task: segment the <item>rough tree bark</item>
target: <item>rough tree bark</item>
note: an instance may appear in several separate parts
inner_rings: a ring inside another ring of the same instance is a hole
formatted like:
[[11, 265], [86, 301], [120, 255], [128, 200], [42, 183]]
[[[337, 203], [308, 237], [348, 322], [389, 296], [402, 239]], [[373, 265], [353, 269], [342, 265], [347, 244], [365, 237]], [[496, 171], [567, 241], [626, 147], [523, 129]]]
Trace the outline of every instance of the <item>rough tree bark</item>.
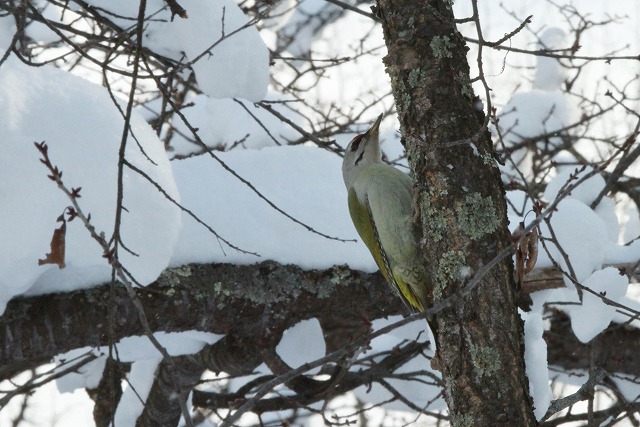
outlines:
[[[180, 386], [190, 388], [204, 369], [242, 373], [262, 362], [263, 354], [277, 344], [277, 340], [262, 340], [265, 330], [280, 332], [304, 318], [318, 317], [322, 325], [326, 319], [348, 319], [346, 330], [338, 329], [337, 336], [327, 336], [327, 352], [332, 351], [365, 335], [369, 328], [366, 321], [404, 312], [404, 308], [378, 273], [368, 274], [339, 267], [316, 271], [306, 271], [294, 266], [266, 262], [261, 264], [245, 266], [227, 265], [192, 265], [165, 271], [160, 279], [149, 287], [136, 289], [153, 331], [176, 331], [201, 330], [224, 334], [227, 338], [205, 348], [196, 355], [174, 357], [174, 362], [180, 369]], [[110, 328], [106, 320], [109, 305], [117, 314], [117, 322], [112, 332], [114, 340], [142, 333], [134, 307], [123, 288], [117, 287], [114, 301], [109, 300], [109, 285], [74, 292], [13, 299], [0, 319], [0, 378], [6, 379], [22, 371], [48, 362], [53, 356], [78, 347], [107, 345]], [[551, 330], [545, 334], [549, 347], [549, 364], [564, 368], [588, 370], [592, 363], [607, 370], [635, 376], [640, 375], [640, 362], [636, 350], [640, 345], [640, 336], [637, 331], [621, 327], [611, 328], [596, 341], [586, 345], [576, 340], [565, 315], [558, 312], [551, 319]], [[423, 349], [409, 342], [405, 347], [398, 349], [370, 370], [348, 373], [331, 392], [332, 397], [392, 375], [396, 369]], [[149, 425], [162, 420], [165, 426], [181, 414], [177, 399], [168, 402], [166, 397], [175, 395], [174, 384], [166, 381], [166, 373], [160, 372], [146, 405], [148, 409], [138, 422]], [[89, 392], [96, 402], [96, 424], [108, 426], [121, 394], [119, 387], [110, 386], [109, 381], [120, 384], [123, 367], [115, 367], [116, 375], [105, 377], [98, 388]], [[298, 407], [327, 398], [326, 389], [310, 395], [308, 388], [296, 395], [262, 399], [251, 410], [260, 413]], [[215, 394], [196, 391], [193, 397], [194, 405], [214, 410], [230, 408], [247, 397], [241, 392], [233, 394]], [[264, 293], [248, 293], [249, 289], [262, 289]], [[330, 324], [326, 331], [337, 332]]]
[[[509, 244], [504, 190], [493, 156], [492, 141], [484, 126], [484, 115], [475, 105], [466, 56], [467, 47], [456, 27], [450, 0], [379, 0], [376, 12], [382, 23], [388, 54], [384, 59], [394, 93], [403, 139], [415, 181], [416, 219], [422, 226], [425, 262], [435, 285], [433, 293], [436, 301], [462, 291], [466, 283]], [[517, 426], [535, 425], [524, 362], [523, 326], [517, 310], [511, 260], [507, 256], [486, 273], [476, 288], [465, 297], [456, 299], [448, 308], [436, 315], [435, 324], [439, 339], [441, 366], [452, 424], [456, 426], [512, 425]]]
[[[259, 338], [269, 334], [275, 336], [301, 320], [317, 317], [321, 318], [323, 313], [334, 318], [353, 317], [362, 320], [353, 328], [356, 334], [362, 334], [361, 326], [366, 318], [376, 319], [386, 315], [396, 314], [402, 310], [400, 301], [396, 303], [384, 286], [381, 276], [362, 273], [338, 266], [324, 270], [305, 270], [293, 265], [284, 266], [273, 262], [264, 262], [259, 264], [244, 266], [224, 264], [186, 265], [179, 268], [166, 270], [157, 281], [145, 288], [136, 289], [153, 332], [161, 331], [172, 332], [196, 330], [236, 336], [244, 339], [247, 346], [272, 345]], [[117, 286], [111, 299], [109, 285], [62, 294], [52, 294], [11, 300], [0, 319], [0, 379], [6, 379], [24, 370], [46, 363], [54, 356], [76, 348], [106, 346], [111, 339], [116, 342], [127, 336], [144, 335], [136, 309], [122, 286]], [[116, 323], [110, 326], [108, 320], [109, 304], [115, 312]], [[341, 341], [350, 342], [354, 337], [347, 338]], [[394, 305], [386, 303], [390, 298]]]
[[[145, 288], [136, 289], [154, 331], [179, 331], [199, 330], [242, 337], [255, 345], [255, 337], [262, 334], [262, 329], [283, 330], [304, 318], [318, 317], [322, 323], [323, 316], [332, 319], [356, 316], [359, 322], [347, 322], [352, 329], [340, 342], [351, 342], [367, 328], [366, 319], [372, 320], [405, 312], [403, 305], [390, 290], [379, 272], [370, 274], [337, 267], [325, 270], [303, 270], [296, 266], [266, 262], [261, 264], [242, 266], [225, 264], [195, 265], [166, 270], [158, 281]], [[144, 333], [135, 317], [136, 313], [124, 289], [117, 287], [115, 301], [108, 300], [109, 284], [73, 292], [12, 299], [0, 319], [0, 379], [7, 379], [20, 372], [48, 362], [56, 355], [79, 347], [108, 345], [108, 325], [105, 321], [109, 305], [116, 311], [119, 320], [115, 326], [113, 340]], [[621, 326], [606, 331], [596, 343], [582, 344], [576, 339], [564, 314], [555, 311], [550, 330], [545, 334], [549, 347], [549, 363], [567, 369], [588, 369], [595, 351], [597, 364], [612, 372], [640, 375], [640, 359], [635, 357], [640, 346], [640, 336], [635, 329]], [[258, 302], [258, 295], [244, 295], [245, 285], [278, 290], [277, 295], [265, 296], [262, 302]], [[282, 315], [265, 318], [262, 314], [270, 310], [281, 310]], [[554, 287], [561, 274], [557, 273], [547, 281]], [[340, 347], [339, 342], [326, 351], [333, 351]], [[294, 306], [297, 310], [284, 310]]]

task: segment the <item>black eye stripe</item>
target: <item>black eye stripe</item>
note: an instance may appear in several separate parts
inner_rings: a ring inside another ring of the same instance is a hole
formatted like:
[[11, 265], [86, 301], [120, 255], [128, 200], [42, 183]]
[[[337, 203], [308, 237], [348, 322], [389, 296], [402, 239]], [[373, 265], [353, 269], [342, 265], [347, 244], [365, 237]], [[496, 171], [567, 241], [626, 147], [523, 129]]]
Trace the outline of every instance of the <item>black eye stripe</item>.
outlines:
[[362, 139], [364, 135], [362, 134], [358, 134], [360, 135], [355, 136], [352, 141], [351, 144], [351, 151], [355, 151], [357, 150]]

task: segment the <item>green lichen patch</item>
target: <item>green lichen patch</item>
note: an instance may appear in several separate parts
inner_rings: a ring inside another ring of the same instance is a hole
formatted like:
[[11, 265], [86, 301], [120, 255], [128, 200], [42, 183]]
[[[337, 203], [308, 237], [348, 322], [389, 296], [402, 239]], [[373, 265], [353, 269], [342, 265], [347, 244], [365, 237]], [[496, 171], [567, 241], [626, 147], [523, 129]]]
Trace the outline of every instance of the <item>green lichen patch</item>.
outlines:
[[495, 375], [499, 370], [501, 365], [500, 360], [499, 353], [488, 347], [483, 347], [470, 344], [470, 352], [475, 369], [481, 377]]
[[464, 254], [462, 251], [457, 251], [453, 250], [444, 253], [440, 260], [436, 275], [436, 285], [434, 291], [434, 297], [439, 300], [443, 295], [443, 291], [447, 283], [458, 281], [466, 266], [466, 262]]
[[481, 156], [482, 161], [485, 165], [490, 166], [497, 167], [496, 160], [490, 153], [485, 151]]
[[451, 251], [445, 252], [440, 260], [437, 273], [437, 280], [443, 282], [454, 281], [460, 279], [460, 273], [465, 266], [465, 257], [463, 251]]
[[434, 242], [438, 242], [444, 239], [444, 238], [447, 233], [448, 224], [447, 220], [448, 214], [446, 210], [439, 209], [435, 208], [427, 199], [424, 204], [422, 209], [423, 215], [423, 222], [426, 226], [429, 236]]
[[474, 417], [469, 414], [458, 414], [455, 418], [454, 426], [455, 425], [462, 427], [471, 427], [475, 425]]
[[331, 272], [330, 282], [335, 286], [345, 285], [347, 279], [351, 273], [351, 271], [347, 265], [342, 265], [338, 266], [334, 266]]
[[457, 203], [455, 208], [458, 221], [460, 225], [468, 236], [473, 240], [477, 240], [481, 238], [486, 234], [494, 232], [498, 227], [500, 223], [492, 200], [489, 196], [485, 198], [478, 193], [473, 193], [466, 196], [463, 202]]
[[225, 289], [222, 284], [222, 283], [218, 281], [213, 284], [213, 287], [214, 295], [219, 296], [229, 297], [231, 295], [231, 291], [229, 289]]
[[190, 265], [187, 265], [176, 268], [172, 268], [172, 272], [179, 276], [184, 277], [189, 277], [192, 275], [193, 271], [192, 267]]
[[396, 101], [399, 111], [406, 111], [410, 108], [411, 104], [411, 96], [409, 92], [406, 88], [404, 81], [400, 78], [396, 78], [392, 77], [392, 87], [394, 91], [394, 97]]
[[443, 240], [447, 234], [449, 226], [449, 221], [453, 214], [451, 210], [443, 207], [438, 203], [433, 203], [448, 196], [447, 181], [447, 177], [441, 177], [439, 182], [441, 182], [441, 186], [431, 186], [427, 192], [421, 209], [422, 217], [422, 223], [425, 225], [429, 239], [435, 242]]
[[183, 278], [190, 277], [193, 273], [192, 266], [188, 265], [169, 269], [166, 269], [158, 279], [158, 281], [162, 286], [170, 288], [170, 292], [169, 296], [173, 296], [175, 293], [175, 288], [180, 287]]
[[433, 54], [436, 59], [448, 58], [452, 58], [453, 54], [451, 50], [454, 46], [451, 40], [448, 36], [434, 36], [430, 44]]
[[414, 88], [420, 85], [420, 83], [426, 80], [426, 74], [424, 71], [419, 68], [414, 68], [409, 72], [408, 81], [410, 88]]
[[473, 99], [473, 92], [468, 75], [465, 73], [461, 71], [456, 77], [456, 81], [460, 84], [460, 89], [462, 94], [469, 99]]

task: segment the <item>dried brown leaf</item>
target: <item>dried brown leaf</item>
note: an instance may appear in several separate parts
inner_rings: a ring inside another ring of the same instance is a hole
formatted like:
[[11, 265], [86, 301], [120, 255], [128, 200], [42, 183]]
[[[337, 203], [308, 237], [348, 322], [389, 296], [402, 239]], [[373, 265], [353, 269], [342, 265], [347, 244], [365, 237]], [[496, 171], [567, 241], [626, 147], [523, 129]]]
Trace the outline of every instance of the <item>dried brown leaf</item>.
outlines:
[[520, 238], [524, 229], [524, 223], [520, 222], [517, 228], [512, 232], [511, 239], [515, 244], [515, 262], [514, 279], [517, 285], [520, 287], [523, 281], [524, 275], [525, 262], [526, 256], [522, 250]]
[[50, 245], [51, 249], [50, 253], [46, 254], [45, 259], [38, 259], [38, 265], [51, 264], [56, 264], [61, 269], [65, 267], [65, 248], [66, 226], [66, 222], [63, 218], [62, 224], [60, 227], [54, 230]]
[[538, 232], [535, 227], [531, 232], [527, 233], [525, 237], [527, 245], [527, 257], [525, 265], [524, 274], [526, 274], [533, 270], [537, 261], [538, 255], [538, 243], [539, 239]]
[[522, 233], [524, 230], [524, 224], [522, 221], [512, 234], [511, 238], [515, 243], [515, 263], [514, 278], [519, 287], [522, 285], [525, 275], [530, 272], [534, 268], [537, 261], [538, 253], [538, 244], [539, 238], [537, 229], [534, 229], [523, 236]]

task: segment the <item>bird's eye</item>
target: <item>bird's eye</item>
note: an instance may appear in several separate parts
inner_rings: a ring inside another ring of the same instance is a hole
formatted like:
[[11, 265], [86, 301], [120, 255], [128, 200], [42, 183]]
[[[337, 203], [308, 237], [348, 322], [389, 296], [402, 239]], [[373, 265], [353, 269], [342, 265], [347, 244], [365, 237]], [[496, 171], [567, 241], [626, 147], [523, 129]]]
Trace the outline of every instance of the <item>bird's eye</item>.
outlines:
[[351, 151], [356, 151], [363, 137], [363, 134], [358, 134], [360, 135], [355, 136], [351, 142]]

